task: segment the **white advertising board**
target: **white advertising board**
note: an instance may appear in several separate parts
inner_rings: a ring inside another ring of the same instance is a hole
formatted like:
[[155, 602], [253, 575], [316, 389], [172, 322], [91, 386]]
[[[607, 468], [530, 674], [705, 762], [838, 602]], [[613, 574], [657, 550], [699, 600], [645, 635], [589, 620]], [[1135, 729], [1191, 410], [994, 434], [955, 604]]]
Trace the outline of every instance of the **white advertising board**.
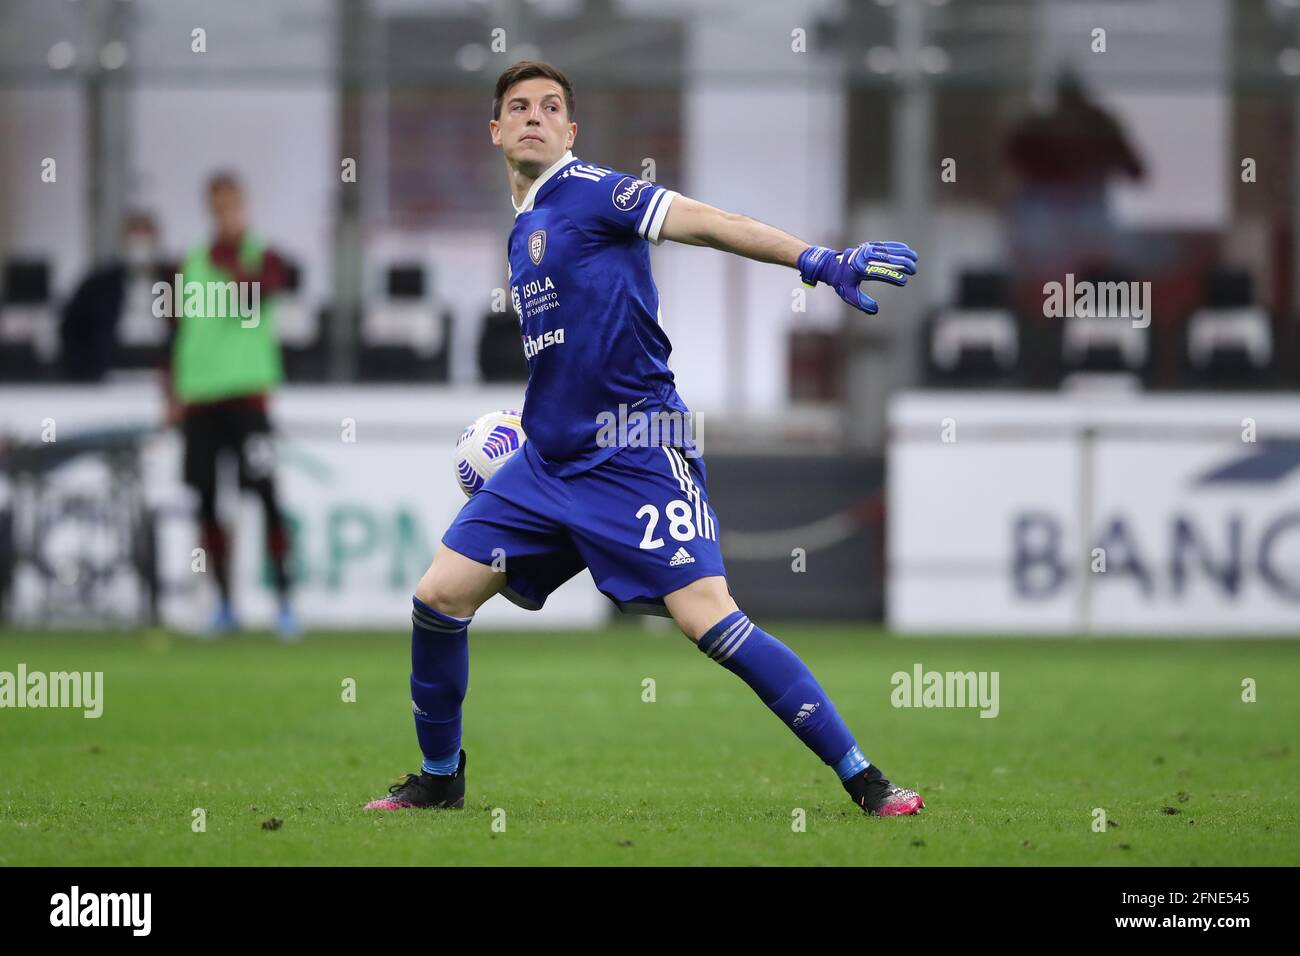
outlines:
[[[279, 434], [276, 445], [278, 494], [295, 534], [296, 608], [308, 628], [399, 629], [409, 626], [410, 597], [443, 532], [465, 500], [454, 479], [451, 451], [462, 428], [486, 410], [520, 407], [522, 387], [286, 387], [272, 399], [271, 416]], [[144, 495], [158, 515], [162, 621], [171, 626], [190, 629], [205, 621], [215, 597], [210, 579], [192, 570], [192, 550], [199, 545], [193, 495], [181, 482], [179, 434], [163, 429], [145, 442]], [[26, 442], [39, 442], [44, 422], [54, 422], [56, 441], [101, 429], [160, 423], [162, 411], [156, 384], [138, 383], [90, 388], [0, 388], [0, 433]], [[264, 576], [262, 518], [257, 501], [234, 494], [231, 480], [220, 505], [234, 538], [233, 578], [236, 608], [247, 627], [267, 627], [274, 619], [274, 596]], [[498, 597], [487, 602], [475, 622], [490, 627], [595, 627], [607, 621], [611, 606], [584, 571], [553, 594], [541, 612], [527, 612]], [[51, 476], [53, 490], [79, 488], [90, 496], [105, 494], [105, 469], [90, 462], [76, 462]], [[15, 583], [16, 619], [36, 619], [43, 586], [21, 570]], [[52, 563], [88, 544], [67, 534], [41, 544]], [[0, 480], [0, 508], [16, 500]]]
[[901, 394], [891, 406], [888, 463], [888, 617], [891, 628], [908, 633], [990, 632], [1136, 634], [1270, 634], [1300, 636], [1300, 397], [1276, 395], [1142, 396], [1102, 399], [1078, 396], [947, 392]]

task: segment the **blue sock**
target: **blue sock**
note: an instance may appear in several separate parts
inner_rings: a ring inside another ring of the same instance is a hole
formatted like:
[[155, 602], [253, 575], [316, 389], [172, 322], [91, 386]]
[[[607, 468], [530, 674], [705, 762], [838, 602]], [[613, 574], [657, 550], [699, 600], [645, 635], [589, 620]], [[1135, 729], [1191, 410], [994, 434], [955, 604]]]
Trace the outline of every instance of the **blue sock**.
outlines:
[[425, 758], [422, 763], [422, 770], [427, 773], [445, 776], [449, 776], [454, 774], [458, 768], [459, 764], [459, 748], [457, 754], [442, 761], [437, 761]]
[[698, 649], [745, 681], [768, 707], [826, 764], [832, 766], [842, 781], [853, 776], [870, 766], [833, 704], [807, 667], [789, 647], [751, 623], [743, 612], [737, 611], [724, 618], [699, 640]]
[[467, 690], [469, 661], [467, 629], [470, 621], [445, 615], [413, 597], [413, 612], [411, 694], [417, 735], [424, 758], [423, 769], [430, 773], [449, 775], [457, 770], [461, 746], [461, 706]]

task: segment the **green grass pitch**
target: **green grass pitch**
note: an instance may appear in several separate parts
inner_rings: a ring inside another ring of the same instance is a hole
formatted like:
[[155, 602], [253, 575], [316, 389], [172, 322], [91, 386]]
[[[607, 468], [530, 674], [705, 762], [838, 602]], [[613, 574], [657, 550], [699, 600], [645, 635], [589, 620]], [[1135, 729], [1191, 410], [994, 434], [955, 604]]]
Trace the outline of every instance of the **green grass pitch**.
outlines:
[[[367, 813], [360, 806], [418, 763], [407, 686], [409, 636], [312, 634], [295, 646], [254, 634], [212, 644], [154, 633], [131, 635], [0, 634], [0, 671], [103, 670], [105, 707], [99, 720], [68, 710], [0, 709], [0, 864], [123, 865], [361, 864], [456, 865], [598, 864], [873, 865], [1296, 865], [1300, 860], [1296, 738], [1300, 727], [1300, 646], [1280, 641], [899, 639], [864, 627], [773, 623], [770, 628], [804, 657], [827, 689], [865, 750], [896, 782], [921, 790], [929, 806], [918, 818], [869, 819], [849, 803], [837, 781], [746, 688], [675, 633], [629, 625], [594, 634], [471, 632], [471, 678], [465, 713], [469, 792], [464, 812]], [[999, 671], [1000, 715], [985, 720], [974, 710], [893, 708], [890, 676], [919, 662], [928, 670]], [[1242, 702], [1241, 683], [1256, 679], [1258, 702]], [[1110, 825], [1094, 833], [1093, 808], [1104, 808]], [[343, 701], [344, 679], [356, 680], [356, 702]], [[196, 807], [206, 811], [206, 832], [191, 828]], [[655, 701], [642, 701], [644, 679], [654, 679]]]

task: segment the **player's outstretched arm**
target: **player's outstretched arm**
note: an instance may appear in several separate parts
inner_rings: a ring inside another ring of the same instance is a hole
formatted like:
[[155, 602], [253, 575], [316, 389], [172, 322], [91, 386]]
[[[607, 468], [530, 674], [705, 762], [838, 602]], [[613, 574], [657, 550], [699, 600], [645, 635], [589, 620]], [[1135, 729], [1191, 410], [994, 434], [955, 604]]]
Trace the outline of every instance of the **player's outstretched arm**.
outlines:
[[782, 230], [740, 214], [728, 212], [679, 195], [669, 208], [660, 231], [660, 238], [687, 244], [710, 247], [758, 261], [797, 268], [805, 284], [815, 286], [819, 281], [831, 285], [845, 302], [869, 314], [879, 312], [878, 303], [859, 289], [859, 282], [882, 281], [901, 287], [914, 272], [918, 255], [905, 244], [897, 242], [868, 242], [842, 252], [809, 244]]

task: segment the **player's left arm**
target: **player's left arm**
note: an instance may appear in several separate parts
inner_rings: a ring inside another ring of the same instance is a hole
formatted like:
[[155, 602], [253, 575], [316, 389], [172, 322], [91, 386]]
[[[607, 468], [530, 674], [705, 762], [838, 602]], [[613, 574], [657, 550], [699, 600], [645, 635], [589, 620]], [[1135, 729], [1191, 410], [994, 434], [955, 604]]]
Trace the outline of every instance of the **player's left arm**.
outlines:
[[804, 283], [812, 287], [822, 281], [832, 286], [845, 302], [869, 314], [875, 314], [879, 308], [875, 300], [861, 291], [858, 284], [863, 281], [882, 281], [902, 287], [916, 270], [917, 254], [902, 242], [868, 242], [842, 252], [810, 244], [784, 231], [741, 214], [728, 212], [678, 194], [669, 207], [659, 232], [659, 238], [700, 246], [706, 246], [757, 261], [797, 268]]

